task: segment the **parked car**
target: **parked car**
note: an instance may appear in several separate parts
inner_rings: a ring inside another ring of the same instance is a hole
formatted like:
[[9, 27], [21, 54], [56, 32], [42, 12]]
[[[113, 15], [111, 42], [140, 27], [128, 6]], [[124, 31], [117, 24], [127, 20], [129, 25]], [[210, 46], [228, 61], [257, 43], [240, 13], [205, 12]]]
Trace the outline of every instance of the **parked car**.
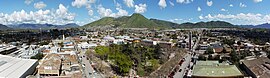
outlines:
[[179, 63], [180, 67], [184, 61], [183, 58]]

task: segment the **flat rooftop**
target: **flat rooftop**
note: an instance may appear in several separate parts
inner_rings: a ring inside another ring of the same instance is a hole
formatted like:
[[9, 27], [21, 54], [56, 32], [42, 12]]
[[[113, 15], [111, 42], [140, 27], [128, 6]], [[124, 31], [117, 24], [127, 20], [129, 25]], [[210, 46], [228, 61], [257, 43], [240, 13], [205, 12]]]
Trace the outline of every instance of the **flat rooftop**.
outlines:
[[19, 78], [23, 76], [24, 74], [25, 76], [25, 73], [29, 71], [30, 68], [33, 68], [37, 62], [37, 60], [27, 59], [16, 58], [14, 57], [3, 55], [0, 54], [0, 78]]
[[243, 76], [243, 75], [235, 65], [229, 65], [225, 63], [218, 63], [218, 61], [198, 61], [196, 65], [195, 65], [193, 69], [192, 76], [207, 77], [232, 77]]

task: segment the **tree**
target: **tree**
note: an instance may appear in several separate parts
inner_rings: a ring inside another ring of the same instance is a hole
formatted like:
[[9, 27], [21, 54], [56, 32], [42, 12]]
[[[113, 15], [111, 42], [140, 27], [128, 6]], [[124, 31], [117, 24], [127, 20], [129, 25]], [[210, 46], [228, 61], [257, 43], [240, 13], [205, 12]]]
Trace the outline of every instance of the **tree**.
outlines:
[[239, 57], [238, 57], [236, 52], [234, 48], [233, 51], [230, 53], [231, 61], [235, 63], [239, 61]]
[[209, 46], [207, 49], [205, 54], [214, 54], [213, 48]]
[[213, 58], [213, 57], [210, 53], [208, 56], [208, 60], [212, 60]]
[[[113, 69], [118, 73], [122, 75], [126, 75], [126, 72], [127, 74], [133, 65], [138, 72], [138, 74], [143, 75], [142, 73], [149, 73], [153, 71], [157, 68], [159, 67], [160, 57], [161, 56], [162, 56], [161, 48], [159, 45], [151, 46], [143, 46], [140, 44], [125, 44], [119, 45], [113, 44], [109, 46], [99, 46], [95, 48], [96, 53], [100, 58], [105, 60], [107, 59], [111, 61], [116, 68], [117, 69]], [[151, 63], [151, 66], [147, 66], [146, 63]]]
[[128, 73], [130, 69], [133, 64], [133, 63], [130, 58], [131, 57], [129, 57], [122, 53], [118, 52], [117, 52], [114, 54], [109, 55], [110, 60], [113, 60], [113, 62], [117, 67], [118, 65], [119, 70], [118, 71], [123, 74]]
[[228, 39], [224, 39], [223, 42], [225, 44], [227, 44], [231, 46], [232, 45], [235, 43], [234, 40]]
[[241, 42], [239, 41], [238, 40], [237, 45], [241, 45]]
[[175, 34], [173, 34], [169, 37], [172, 39], [177, 39], [177, 35]]
[[154, 59], [152, 59], [148, 61], [151, 62], [152, 68], [153, 70], [159, 67], [159, 63], [158, 60]]
[[103, 46], [99, 46], [95, 48], [96, 53], [102, 58], [100, 59], [106, 60], [110, 50], [109, 51], [109, 47]]
[[64, 47], [64, 43], [62, 42], [57, 44], [60, 45], [62, 47]]
[[199, 55], [198, 58], [198, 60], [206, 60], [206, 57], [202, 55]]
[[37, 53], [36, 55], [31, 57], [31, 59], [38, 59], [39, 60], [43, 58], [45, 56], [41, 53]]
[[161, 54], [162, 56], [161, 48], [159, 44], [155, 45], [154, 46], [154, 53], [153, 57], [156, 59], [160, 59]]

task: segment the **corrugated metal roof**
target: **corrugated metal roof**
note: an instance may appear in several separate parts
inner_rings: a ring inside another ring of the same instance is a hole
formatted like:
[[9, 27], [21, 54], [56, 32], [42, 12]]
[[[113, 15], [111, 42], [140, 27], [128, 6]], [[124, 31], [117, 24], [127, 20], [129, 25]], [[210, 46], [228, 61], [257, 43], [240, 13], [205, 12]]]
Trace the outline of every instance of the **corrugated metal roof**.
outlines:
[[0, 55], [0, 61], [2, 61], [6, 62], [6, 63], [0, 66], [0, 77], [9, 78], [17, 78], [21, 77], [24, 73], [28, 71], [28, 69], [32, 67], [37, 61], [37, 60], [28, 59], [24, 59], [12, 57], [3, 55]]

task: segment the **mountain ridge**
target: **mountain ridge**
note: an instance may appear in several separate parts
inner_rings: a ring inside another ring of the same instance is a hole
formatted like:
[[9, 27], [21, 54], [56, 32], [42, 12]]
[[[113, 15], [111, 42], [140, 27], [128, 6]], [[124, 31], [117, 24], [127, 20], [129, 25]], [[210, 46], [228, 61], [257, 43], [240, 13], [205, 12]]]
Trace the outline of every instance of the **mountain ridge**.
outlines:
[[158, 25], [152, 21], [151, 21], [147, 18], [140, 14], [136, 13], [135, 13], [130, 16], [124, 16], [116, 18], [110, 17], [105, 17], [93, 22], [87, 24], [82, 27], [88, 28], [87, 27], [103, 26], [112, 26], [126, 28], [144, 28], [144, 27], [148, 28], [152, 27], [150, 28], [162, 28], [163, 26]]
[[246, 28], [261, 28], [270, 29], [270, 24], [268, 23], [262, 23], [264, 24], [252, 25], [238, 25], [239, 27]]
[[13, 29], [5, 25], [1, 24], [0, 25], [0, 30], [6, 30]]
[[105, 17], [95, 21], [87, 24], [82, 27], [85, 28], [92, 27], [107, 26], [111, 26], [125, 28], [155, 28], [153, 29], [164, 28], [168, 29], [175, 28], [236, 28], [238, 27], [230, 23], [223, 21], [214, 21], [204, 22], [190, 23], [188, 22], [180, 24], [167, 21], [164, 20], [154, 19], [153, 18], [149, 19], [138, 13], [135, 13], [130, 16], [124, 16], [116, 18], [112, 17]]
[[16, 29], [41, 29], [39, 28], [46, 29], [54, 29], [55, 28], [60, 29], [71, 28], [75, 27], [79, 27], [80, 26], [75, 23], [70, 23], [62, 25], [57, 25], [49, 24], [45, 23], [47, 24], [37, 24], [25, 23], [21, 23], [23, 24], [9, 25], [8, 26], [8, 27]]

